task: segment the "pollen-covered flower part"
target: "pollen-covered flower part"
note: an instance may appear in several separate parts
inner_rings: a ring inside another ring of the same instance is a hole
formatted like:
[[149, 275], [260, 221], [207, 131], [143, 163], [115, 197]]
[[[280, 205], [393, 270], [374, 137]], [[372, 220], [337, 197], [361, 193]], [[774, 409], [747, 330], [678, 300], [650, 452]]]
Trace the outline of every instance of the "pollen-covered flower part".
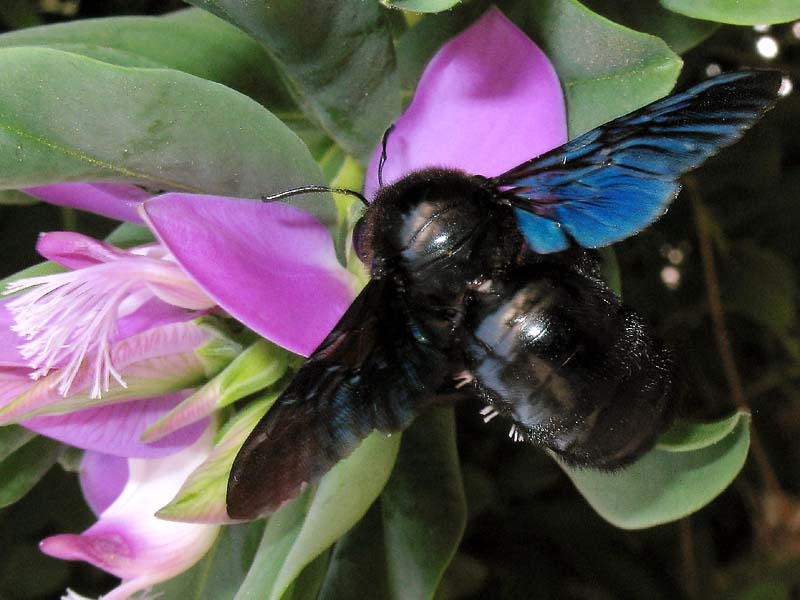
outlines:
[[58, 374], [52, 383], [64, 397], [68, 394], [82, 366], [87, 360], [92, 362], [92, 383], [90, 397], [97, 398], [109, 389], [112, 380], [125, 387], [125, 382], [113, 362], [111, 348], [118, 335], [119, 320], [133, 314], [148, 302], [156, 298], [173, 306], [190, 310], [209, 309], [215, 304], [185, 273], [162, 246], [150, 245], [129, 250], [121, 250], [79, 234], [71, 233], [50, 233], [42, 236], [37, 247], [43, 255], [75, 270], [54, 274], [17, 280], [7, 286], [5, 294], [24, 292], [7, 303], [7, 308], [14, 316], [15, 324], [10, 328], [26, 341], [18, 348], [32, 370], [30, 377], [37, 380], [58, 368]]

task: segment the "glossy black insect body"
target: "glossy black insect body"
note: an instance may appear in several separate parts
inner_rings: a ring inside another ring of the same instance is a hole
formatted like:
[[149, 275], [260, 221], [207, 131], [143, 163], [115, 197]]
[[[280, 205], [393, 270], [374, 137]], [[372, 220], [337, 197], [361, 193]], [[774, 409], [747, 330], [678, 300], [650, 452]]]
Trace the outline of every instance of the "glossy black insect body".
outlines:
[[662, 214], [679, 189], [677, 178], [738, 137], [775, 102], [781, 74], [773, 72], [743, 72], [722, 76], [622, 117], [494, 178], [439, 169], [422, 170], [381, 188], [354, 231], [354, 246], [373, 277], [331, 333], [309, 359], [244, 444], [234, 462], [228, 487], [228, 512], [232, 518], [253, 518], [274, 510], [345, 457], [373, 430], [389, 432], [404, 430], [421, 411], [454, 390], [483, 400], [485, 418], [506, 417], [512, 422], [511, 437], [549, 448], [570, 464], [603, 469], [616, 469], [639, 457], [671, 422], [678, 394], [670, 354], [635, 313], [623, 305], [599, 276], [598, 262], [592, 250], [637, 233]]

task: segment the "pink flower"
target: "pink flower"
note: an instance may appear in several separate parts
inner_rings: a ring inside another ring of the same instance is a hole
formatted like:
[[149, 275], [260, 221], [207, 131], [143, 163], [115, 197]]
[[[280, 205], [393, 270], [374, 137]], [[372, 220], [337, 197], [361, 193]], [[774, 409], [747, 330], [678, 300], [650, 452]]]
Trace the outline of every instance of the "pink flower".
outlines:
[[291, 206], [209, 196], [169, 194], [145, 200], [130, 186], [94, 184], [64, 184], [35, 189], [38, 196], [129, 218], [143, 218], [160, 242], [125, 250], [73, 233], [45, 233], [37, 244], [40, 253], [70, 270], [66, 272], [15, 281], [8, 290], [19, 294], [0, 304], [0, 422], [20, 422], [33, 430], [87, 450], [81, 475], [87, 501], [101, 513], [99, 522], [81, 535], [54, 536], [41, 543], [44, 552], [61, 558], [86, 560], [122, 578], [124, 583], [105, 598], [123, 598], [187, 569], [207, 551], [219, 526], [158, 520], [154, 514], [172, 500], [187, 478], [210, 454], [214, 429], [206, 416], [215, 406], [159, 433], [158, 440], [141, 441], [144, 432], [237, 357], [245, 348], [207, 315], [233, 316], [249, 328], [297, 352], [310, 353], [345, 310], [354, 293], [353, 277], [337, 262], [332, 241], [326, 229], [312, 217]]
[[[298, 353], [309, 354], [327, 333], [350, 302], [355, 288], [350, 274], [337, 262], [330, 235], [314, 218], [290, 206], [198, 195], [169, 194], [148, 200], [138, 209], [162, 242], [124, 251], [72, 232], [44, 234], [38, 244], [39, 252], [72, 271], [15, 281], [7, 290], [25, 292], [0, 305], [0, 382], [0, 423], [10, 423], [50, 414], [66, 415], [30, 424], [45, 434], [49, 425], [61, 430], [60, 440], [83, 447], [84, 430], [71, 437], [64, 424], [75, 424], [77, 411], [95, 427], [106, 417], [123, 410], [112, 404], [135, 399], [160, 398], [165, 411], [181, 400], [173, 393], [201, 384], [237, 355], [242, 348], [219, 332], [192, 320], [203, 311], [224, 311], [264, 336]], [[122, 186], [112, 186], [111, 192], [103, 185], [65, 184], [36, 189], [46, 199], [76, 186], [86, 205], [95, 206], [100, 196], [111, 214], [120, 212], [112, 201]], [[153, 421], [142, 423], [136, 404], [125, 409], [137, 423], [137, 436]], [[217, 346], [217, 354], [198, 352], [210, 344]], [[93, 407], [105, 408], [98, 414], [84, 411]], [[114, 448], [94, 448], [100, 451], [120, 454]], [[126, 203], [131, 194], [125, 194], [119, 202]]]
[[124, 459], [93, 453], [86, 453], [81, 468], [81, 483], [86, 497], [93, 509], [99, 513], [99, 520], [81, 535], [65, 534], [48, 537], [39, 544], [42, 551], [51, 556], [67, 560], [84, 560], [122, 579], [121, 585], [103, 596], [103, 600], [122, 600], [184, 571], [200, 559], [211, 546], [218, 532], [218, 526], [164, 521], [153, 516], [167, 498], [174, 496], [183, 481], [207, 456], [212, 446], [213, 431], [208, 429], [195, 443], [177, 453], [164, 458], [138, 459]]
[[[557, 75], [545, 54], [497, 8], [491, 8], [474, 24], [440, 49], [428, 65], [420, 80], [411, 104], [398, 120], [388, 139], [387, 158], [383, 171], [384, 183], [388, 184], [415, 170], [430, 167], [450, 167], [485, 176], [497, 175], [568, 141], [564, 99]], [[365, 195], [373, 198], [378, 185], [378, 163], [381, 148], [376, 148], [366, 174]]]

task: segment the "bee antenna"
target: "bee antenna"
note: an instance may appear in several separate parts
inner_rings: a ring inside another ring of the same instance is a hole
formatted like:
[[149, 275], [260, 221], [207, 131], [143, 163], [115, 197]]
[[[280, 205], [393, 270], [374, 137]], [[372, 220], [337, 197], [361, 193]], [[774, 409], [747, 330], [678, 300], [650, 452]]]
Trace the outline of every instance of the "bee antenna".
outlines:
[[306, 193], [322, 193], [327, 192], [356, 196], [365, 206], [369, 206], [368, 200], [360, 193], [353, 190], [341, 188], [332, 188], [324, 186], [314, 185], [309, 185], [287, 190], [274, 194], [261, 196], [262, 202], [271, 202], [281, 200], [288, 197]]
[[387, 158], [387, 145], [389, 136], [394, 129], [396, 125], [392, 124], [387, 129], [384, 133], [382, 139], [382, 150], [379, 165], [378, 178], [379, 186], [382, 187], [384, 186], [383, 174], [383, 168]]

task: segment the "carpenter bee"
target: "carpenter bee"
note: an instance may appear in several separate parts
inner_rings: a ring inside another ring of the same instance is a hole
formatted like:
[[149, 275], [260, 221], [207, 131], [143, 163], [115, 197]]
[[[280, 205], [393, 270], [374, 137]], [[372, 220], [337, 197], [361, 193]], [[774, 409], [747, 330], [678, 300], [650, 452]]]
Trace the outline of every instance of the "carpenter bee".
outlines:
[[227, 505], [231, 518], [253, 518], [273, 511], [352, 452], [371, 431], [401, 432], [425, 408], [457, 393], [484, 401], [484, 418], [505, 417], [511, 422], [511, 438], [549, 448], [570, 465], [611, 470], [627, 465], [651, 447], [673, 418], [678, 388], [672, 356], [636, 313], [624, 305], [601, 278], [594, 249], [625, 239], [657, 220], [680, 191], [679, 177], [737, 139], [775, 103], [782, 74], [772, 71], [743, 71], [719, 76], [616, 119], [494, 178], [435, 167], [414, 172], [390, 185], [382, 185], [353, 231], [354, 248], [372, 276], [370, 281], [252, 432], [235, 459], [228, 484]]

